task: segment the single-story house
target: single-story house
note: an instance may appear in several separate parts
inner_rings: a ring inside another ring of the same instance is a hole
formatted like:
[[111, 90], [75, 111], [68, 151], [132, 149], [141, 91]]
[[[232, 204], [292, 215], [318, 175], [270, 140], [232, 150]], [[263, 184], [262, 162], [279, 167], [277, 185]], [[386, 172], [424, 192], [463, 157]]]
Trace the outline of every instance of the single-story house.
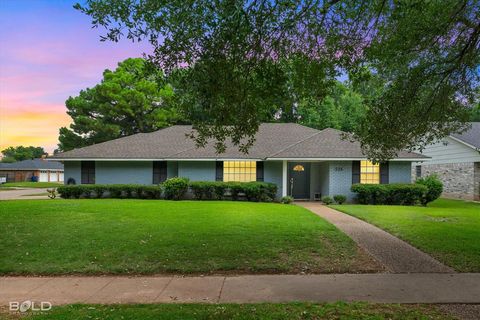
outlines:
[[0, 163], [0, 177], [6, 177], [7, 182], [15, 182], [32, 181], [32, 177], [38, 177], [38, 182], [63, 182], [64, 172], [64, 167], [62, 163], [57, 161], [47, 161], [41, 157], [37, 159], [26, 160], [10, 163]]
[[426, 147], [421, 153], [432, 158], [430, 161], [423, 163], [415, 163], [412, 167], [412, 176], [416, 178], [432, 174], [437, 174], [444, 184], [444, 197], [472, 200], [480, 200], [480, 122], [471, 122], [468, 130], [460, 134], [453, 134]]
[[342, 131], [331, 129], [318, 130], [291, 123], [267, 123], [261, 125], [256, 135], [256, 141], [246, 155], [232, 145], [228, 145], [225, 153], [217, 154], [213, 144], [209, 144], [204, 148], [197, 148], [194, 143], [187, 135], [192, 132], [192, 127], [187, 125], [177, 125], [150, 133], [141, 133], [73, 150], [55, 155], [50, 159], [63, 161], [65, 169], [65, 182], [81, 184], [156, 184], [172, 177], [185, 177], [193, 181], [263, 181], [278, 184], [278, 197], [290, 195], [297, 199], [318, 199], [322, 196], [342, 194], [352, 199], [350, 188], [353, 183], [411, 183], [411, 162], [425, 160], [425, 156], [409, 152], [400, 152], [397, 158], [379, 165], [369, 162], [363, 154], [359, 143], [342, 139]]

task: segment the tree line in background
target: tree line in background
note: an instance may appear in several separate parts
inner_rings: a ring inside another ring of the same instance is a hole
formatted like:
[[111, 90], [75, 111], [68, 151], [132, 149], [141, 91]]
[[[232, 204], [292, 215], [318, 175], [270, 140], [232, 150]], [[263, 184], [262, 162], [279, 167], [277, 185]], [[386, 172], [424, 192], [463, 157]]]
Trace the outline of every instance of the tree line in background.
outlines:
[[32, 159], [39, 158], [47, 154], [43, 148], [41, 147], [28, 146], [28, 147], [23, 146], [19, 146], [13, 147], [11, 146], [1, 151], [2, 155], [1, 162], [8, 163]]

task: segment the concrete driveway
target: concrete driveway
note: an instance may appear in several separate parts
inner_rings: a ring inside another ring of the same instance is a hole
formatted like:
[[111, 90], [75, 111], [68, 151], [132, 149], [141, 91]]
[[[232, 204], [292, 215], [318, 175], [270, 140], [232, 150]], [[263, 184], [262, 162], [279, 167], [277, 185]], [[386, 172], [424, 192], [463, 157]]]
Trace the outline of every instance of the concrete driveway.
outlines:
[[0, 190], [0, 200], [18, 200], [39, 199], [49, 199], [46, 193], [48, 188], [20, 188], [12, 190]]

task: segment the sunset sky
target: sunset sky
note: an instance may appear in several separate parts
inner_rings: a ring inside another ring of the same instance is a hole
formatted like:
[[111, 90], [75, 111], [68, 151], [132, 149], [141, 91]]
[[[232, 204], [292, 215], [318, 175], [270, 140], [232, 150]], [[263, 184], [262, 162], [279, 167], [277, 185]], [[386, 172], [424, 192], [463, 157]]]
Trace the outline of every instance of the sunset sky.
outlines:
[[89, 18], [71, 7], [74, 3], [83, 1], [57, 0], [0, 0], [0, 151], [9, 146], [24, 145], [42, 146], [50, 153], [55, 149], [58, 142], [58, 129], [62, 126], [68, 126], [70, 122], [64, 103], [67, 98], [78, 94], [81, 89], [93, 86], [101, 80], [103, 69], [113, 69], [118, 62], [130, 57], [138, 57], [149, 48], [148, 43], [132, 43], [127, 40], [119, 43], [100, 42], [99, 37], [101, 30], [92, 29]]

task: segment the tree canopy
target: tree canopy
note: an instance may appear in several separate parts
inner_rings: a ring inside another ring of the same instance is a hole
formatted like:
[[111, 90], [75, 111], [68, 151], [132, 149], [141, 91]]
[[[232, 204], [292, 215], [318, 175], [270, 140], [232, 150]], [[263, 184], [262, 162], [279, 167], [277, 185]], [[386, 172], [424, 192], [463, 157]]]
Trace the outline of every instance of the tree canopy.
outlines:
[[166, 82], [164, 73], [156, 68], [152, 68], [148, 62], [140, 58], [131, 58], [119, 63], [115, 71], [105, 70], [102, 81], [94, 87], [83, 90], [75, 97], [69, 97], [66, 102], [67, 112], [72, 118], [73, 122], [69, 128], [64, 127], [60, 128], [59, 145], [59, 151], [67, 151], [71, 149], [105, 141], [141, 132], [150, 132], [167, 126], [177, 122], [180, 118], [177, 109], [173, 105], [173, 87]]
[[11, 162], [27, 160], [32, 159], [39, 158], [47, 154], [43, 148], [44, 147], [40, 147], [28, 146], [29, 147], [21, 146], [17, 146], [15, 147], [11, 146], [1, 151], [2, 155], [2, 162]]
[[[194, 137], [199, 145], [205, 144], [208, 138], [215, 137], [220, 152], [225, 138], [229, 137], [246, 152], [260, 123], [274, 109], [283, 113], [307, 100], [315, 104], [330, 103], [323, 101], [340, 74], [346, 74], [360, 86], [369, 74], [381, 79], [382, 88], [364, 101], [368, 107], [365, 120], [353, 130], [371, 159], [392, 158], [398, 150], [421, 148], [434, 140], [462, 128], [462, 123], [468, 119], [468, 106], [474, 104], [479, 81], [480, 43], [480, 0], [408, 1], [363, 0], [252, 1], [116, 0], [87, 0], [85, 5], [76, 4], [75, 8], [90, 16], [95, 27], [105, 27], [107, 31], [102, 40], [118, 41], [122, 36], [134, 41], [149, 40], [154, 50], [148, 59], [171, 74], [181, 74], [183, 80], [178, 83], [190, 84], [183, 90], [181, 85], [177, 90], [187, 92], [184, 107], [198, 131]], [[177, 67], [189, 72], [178, 72]]]

